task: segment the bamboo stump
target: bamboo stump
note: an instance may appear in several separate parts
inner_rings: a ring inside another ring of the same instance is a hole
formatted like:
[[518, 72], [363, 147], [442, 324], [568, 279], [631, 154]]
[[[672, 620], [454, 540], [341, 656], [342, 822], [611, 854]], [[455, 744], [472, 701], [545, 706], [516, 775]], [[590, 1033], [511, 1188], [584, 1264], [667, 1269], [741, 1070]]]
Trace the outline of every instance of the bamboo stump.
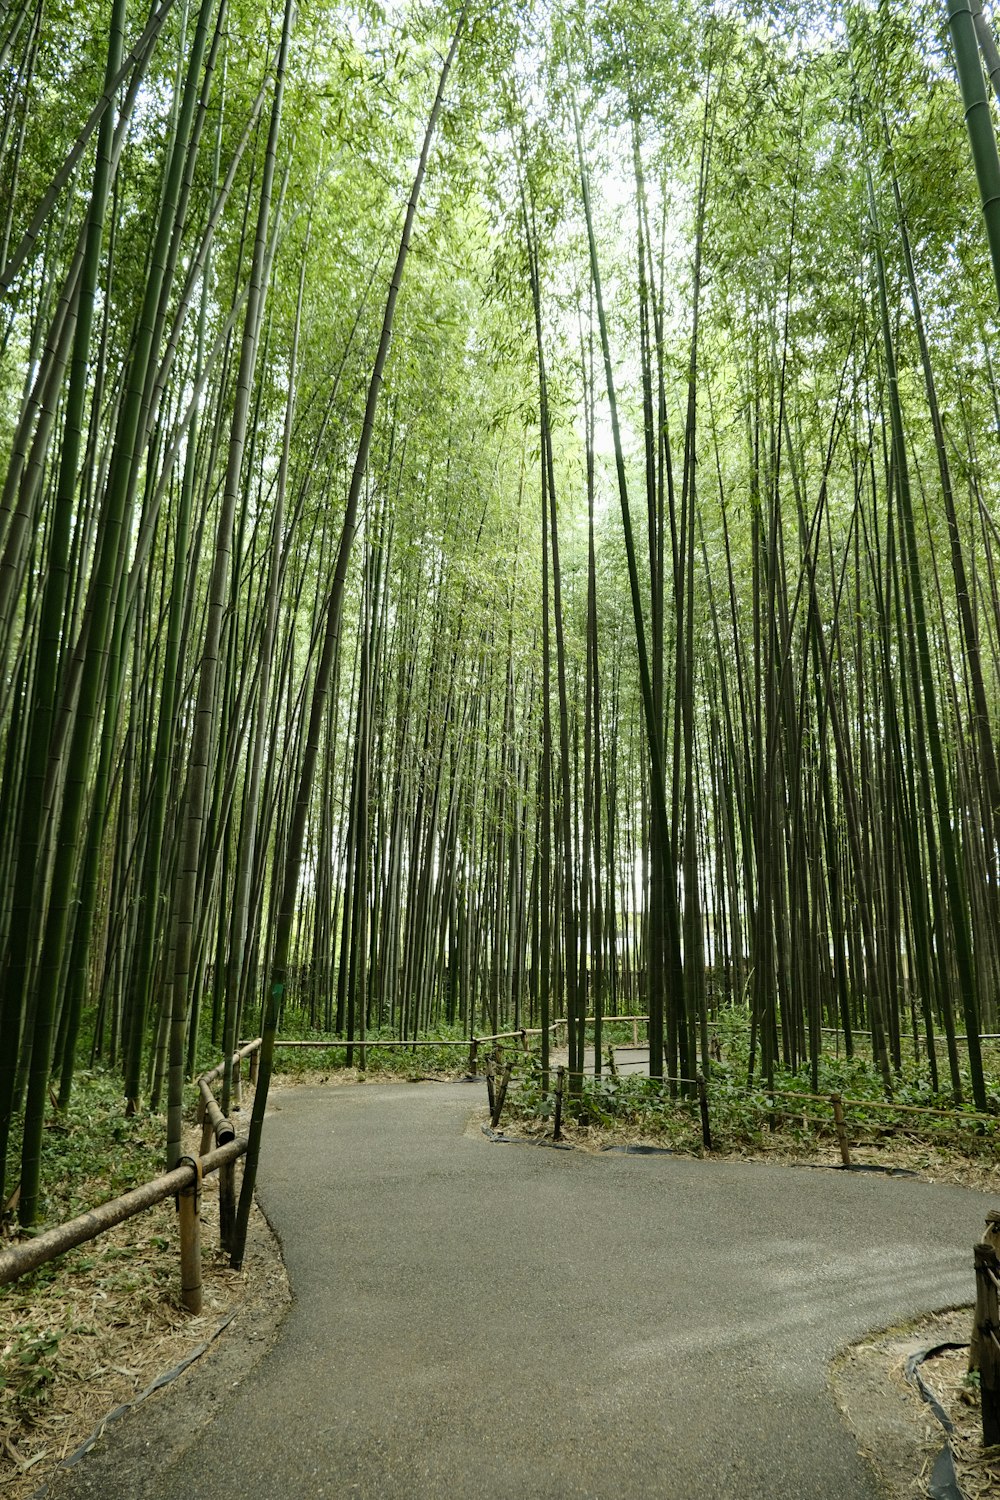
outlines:
[[512, 1070], [512, 1063], [509, 1059], [505, 1064], [499, 1088], [496, 1093], [491, 1116], [491, 1126], [495, 1129], [499, 1124], [502, 1111], [506, 1098]]
[[219, 1227], [221, 1247], [227, 1251], [231, 1250], [236, 1217], [235, 1162], [229, 1162], [219, 1169]]

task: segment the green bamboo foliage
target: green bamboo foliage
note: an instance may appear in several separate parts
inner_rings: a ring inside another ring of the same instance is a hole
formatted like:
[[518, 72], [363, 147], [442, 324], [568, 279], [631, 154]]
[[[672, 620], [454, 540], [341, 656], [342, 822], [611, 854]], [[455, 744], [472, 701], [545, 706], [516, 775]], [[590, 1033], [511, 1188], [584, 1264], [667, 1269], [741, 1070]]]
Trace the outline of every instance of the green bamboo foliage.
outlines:
[[25, 1223], [42, 1212], [46, 1115], [69, 1098], [80, 1061], [119, 1070], [128, 1114], [167, 1103], [170, 1160], [180, 1153], [188, 1076], [263, 1022], [268, 1040], [241, 1205], [232, 1175], [223, 1184], [229, 1252], [240, 1261], [275, 1035], [282, 1026], [337, 1030], [359, 1066], [382, 1030], [404, 1039], [445, 1026], [455, 1038], [567, 1018], [571, 1085], [600, 1065], [608, 1015], [647, 1014], [653, 1074], [681, 1080], [715, 1064], [719, 1018], [746, 1027], [753, 1079], [801, 1070], [817, 1089], [831, 1031], [893, 1091], [916, 1063], [932, 1089], [990, 1104], [980, 1033], [996, 1026], [1000, 632], [994, 455], [999, 405], [991, 349], [995, 287], [976, 194], [992, 140], [990, 18], [976, 2], [948, 7], [963, 96], [925, 8], [851, 6], [842, 26], [782, 32], [736, 6], [719, 15], [608, 0], [531, 15], [514, 6], [349, 16], [205, 2], [133, 16], [121, 6], [69, 47], [70, 17], [22, 6], [1, 26], [0, 617], [0, 1141]]

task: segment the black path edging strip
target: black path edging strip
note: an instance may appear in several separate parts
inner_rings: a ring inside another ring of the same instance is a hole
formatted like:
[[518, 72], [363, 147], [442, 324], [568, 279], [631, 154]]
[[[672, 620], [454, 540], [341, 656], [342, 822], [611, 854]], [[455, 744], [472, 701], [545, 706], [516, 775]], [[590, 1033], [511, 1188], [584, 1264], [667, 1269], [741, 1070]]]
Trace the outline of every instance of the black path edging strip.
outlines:
[[520, 1137], [508, 1135], [500, 1131], [496, 1131], [484, 1123], [480, 1128], [488, 1139], [495, 1143], [522, 1144], [566, 1151], [573, 1151], [577, 1148], [570, 1142], [558, 1142], [543, 1138]]
[[59, 1464], [41, 1486], [32, 1493], [28, 1500], [39, 1500], [48, 1493], [51, 1483], [61, 1471], [72, 1468], [82, 1460], [105, 1433], [109, 1427], [127, 1415], [158, 1390], [171, 1383], [204, 1354], [215, 1340], [233, 1320], [242, 1309], [237, 1307], [224, 1317], [207, 1338], [178, 1364], [155, 1378], [142, 1392], [129, 1402], [118, 1405], [101, 1420], [90, 1436]]
[[870, 1173], [882, 1175], [892, 1178], [901, 1177], [920, 1179], [922, 1174], [911, 1169], [888, 1166], [853, 1163], [849, 1166], [841, 1163], [808, 1163], [809, 1169], [822, 1170], [834, 1170], [840, 1172]]
[[601, 1147], [601, 1153], [611, 1153], [646, 1156], [657, 1155], [668, 1155], [672, 1156], [676, 1154], [671, 1148], [662, 1147], [636, 1143], [638, 1144], [608, 1144]]
[[919, 1368], [926, 1360], [938, 1354], [952, 1350], [968, 1349], [968, 1343], [945, 1342], [909, 1356], [904, 1367], [907, 1380], [917, 1388], [923, 1400], [927, 1403], [946, 1434], [946, 1442], [934, 1463], [928, 1486], [929, 1500], [966, 1500], [966, 1496], [959, 1483], [950, 1438], [954, 1431], [954, 1425], [932, 1391], [922, 1378]]
[[[495, 1143], [520, 1144], [545, 1147], [566, 1151], [574, 1151], [578, 1148], [571, 1142], [558, 1142], [545, 1138], [511, 1136], [495, 1129], [483, 1123], [480, 1128], [485, 1136]], [[599, 1154], [612, 1153], [644, 1156], [661, 1155], [675, 1156], [673, 1149], [641, 1144], [608, 1144], [601, 1147]]]

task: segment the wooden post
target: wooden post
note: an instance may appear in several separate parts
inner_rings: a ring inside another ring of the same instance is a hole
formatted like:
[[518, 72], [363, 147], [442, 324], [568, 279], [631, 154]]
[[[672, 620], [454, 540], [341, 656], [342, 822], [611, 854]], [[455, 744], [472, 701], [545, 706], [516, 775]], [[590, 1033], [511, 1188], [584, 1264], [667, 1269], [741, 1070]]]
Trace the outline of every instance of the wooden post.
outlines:
[[707, 1084], [703, 1075], [700, 1071], [697, 1075], [697, 1084], [701, 1119], [702, 1137], [704, 1149], [709, 1152], [713, 1150], [710, 1123]]
[[528, 1053], [529, 1047], [526, 1029], [522, 1027], [520, 1033], [523, 1052]]
[[[981, 1243], [991, 1247], [1000, 1254], [1000, 1211], [992, 1210], [987, 1213], [985, 1231]], [[970, 1351], [968, 1367], [970, 1372], [978, 1371], [980, 1367], [981, 1338], [979, 1333], [977, 1317], [974, 1321], [970, 1343]]]
[[260, 1049], [259, 1048], [250, 1055], [249, 1076], [249, 1081], [252, 1086], [256, 1086], [258, 1076], [259, 1066]]
[[495, 1085], [494, 1081], [495, 1065], [493, 1058], [491, 1057], [487, 1059], [486, 1072], [486, 1080], [491, 1119], [495, 1110]]
[[241, 1109], [242, 1100], [241, 1077], [241, 1061], [238, 1055], [234, 1061], [232, 1072], [231, 1106], [236, 1112]]
[[1000, 1285], [1000, 1260], [994, 1247], [986, 1242], [975, 1245], [976, 1299], [974, 1336], [978, 1347], [978, 1353], [984, 1446], [1000, 1444], [1000, 1332], [1000, 1310], [998, 1306], [998, 1289]]
[[478, 1076], [478, 1039], [473, 1036], [470, 1040], [470, 1045], [468, 1063], [469, 1072], [472, 1077]]
[[202, 1133], [199, 1151], [199, 1156], [205, 1156], [210, 1149], [214, 1138], [214, 1129], [213, 1122], [205, 1111], [202, 1121]]
[[194, 1169], [194, 1180], [178, 1193], [178, 1205], [181, 1259], [181, 1290], [183, 1307], [194, 1315], [200, 1314], [202, 1307], [200, 1208], [202, 1173], [200, 1160], [190, 1157], [182, 1157], [180, 1165], [191, 1164]]
[[633, 1047], [638, 1047], [638, 1033], [637, 1022], [634, 1017], [632, 1020], [632, 1027]]
[[562, 1122], [562, 1108], [565, 1076], [566, 1068], [562, 1065], [557, 1068], [557, 1078], [555, 1090], [555, 1111], [553, 1139], [559, 1142], [562, 1138], [561, 1126]]
[[990, 1210], [986, 1216], [986, 1226], [982, 1242], [992, 1245], [1000, 1254], [1000, 1210]]
[[845, 1114], [842, 1096], [838, 1092], [830, 1095], [830, 1101], [833, 1109], [835, 1125], [843, 1166], [848, 1167], [852, 1165]]
[[498, 1126], [507, 1093], [512, 1070], [512, 1063], [509, 1059], [504, 1067], [499, 1089], [496, 1093], [491, 1120], [491, 1124], [494, 1129]]
[[611, 1074], [615, 1077], [619, 1076], [619, 1072], [614, 1048], [613, 1044], [609, 1043], [607, 1051], [609, 1067]]

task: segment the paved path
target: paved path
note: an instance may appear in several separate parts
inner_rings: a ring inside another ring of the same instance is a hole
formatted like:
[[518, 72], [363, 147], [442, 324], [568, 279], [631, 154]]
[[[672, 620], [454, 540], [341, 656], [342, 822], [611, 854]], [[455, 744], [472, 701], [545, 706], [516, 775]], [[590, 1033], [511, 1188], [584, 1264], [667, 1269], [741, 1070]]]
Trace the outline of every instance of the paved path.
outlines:
[[[649, 1076], [649, 1049], [647, 1044], [634, 1047], [630, 1045], [615, 1045], [616, 1064], [622, 1076]], [[554, 1068], [560, 1065], [568, 1066], [569, 1060], [568, 1048], [552, 1048], [549, 1065]], [[592, 1077], [594, 1070], [594, 1049], [588, 1046], [584, 1051], [583, 1072]], [[602, 1051], [602, 1067], [604, 1074], [609, 1075], [606, 1047]]]
[[[188, 1452], [163, 1469], [148, 1438], [148, 1468], [110, 1477], [98, 1452], [57, 1495], [128, 1500], [316, 1500], [866, 1500], [877, 1492], [825, 1387], [828, 1360], [864, 1332], [972, 1297], [971, 1246], [980, 1235], [987, 1199], [973, 1192], [869, 1175], [656, 1157], [596, 1156], [488, 1142], [465, 1126], [479, 1089], [435, 1084], [289, 1091], [265, 1129], [259, 1196], [282, 1241], [295, 1299], [276, 1345], [244, 1384], [220, 1394], [217, 1415]], [[107, 1444], [142, 1442], [142, 1407]]]

